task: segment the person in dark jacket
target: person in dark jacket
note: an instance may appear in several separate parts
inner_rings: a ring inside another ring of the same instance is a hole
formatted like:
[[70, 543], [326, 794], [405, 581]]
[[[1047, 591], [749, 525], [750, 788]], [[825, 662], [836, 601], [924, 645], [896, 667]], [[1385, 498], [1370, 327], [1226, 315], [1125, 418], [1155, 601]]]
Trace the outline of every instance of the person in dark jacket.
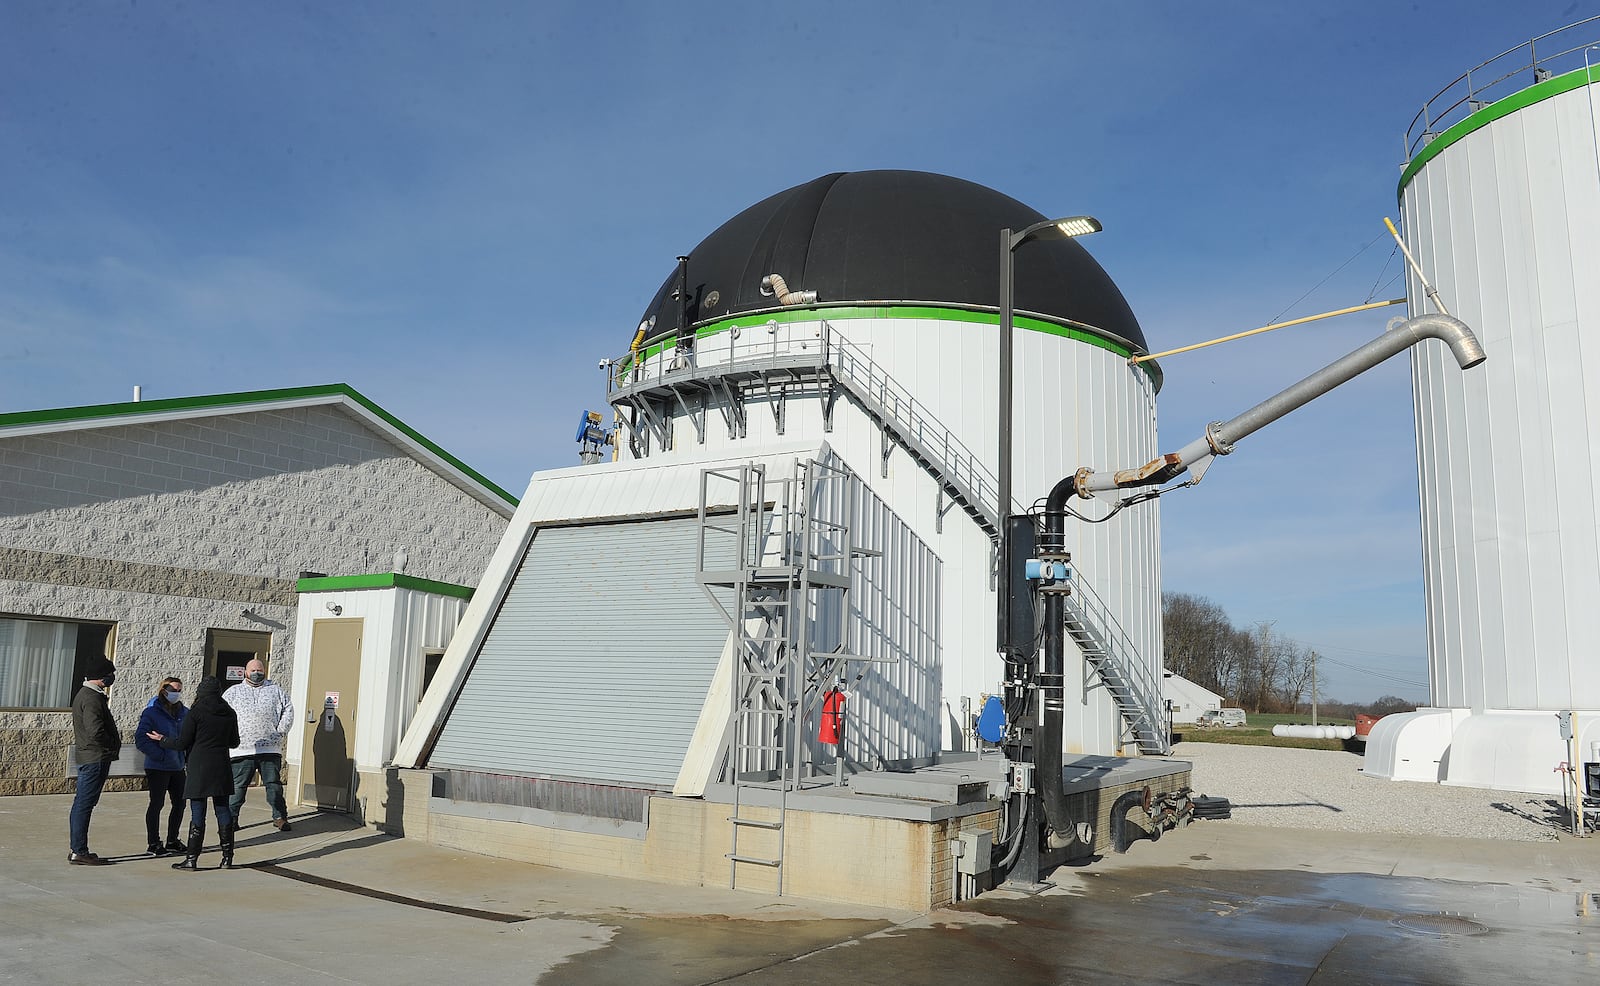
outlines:
[[107, 865], [112, 862], [88, 850], [88, 834], [93, 810], [97, 804], [112, 762], [119, 758], [122, 739], [109, 709], [107, 689], [114, 683], [115, 668], [111, 661], [102, 656], [93, 656], [88, 661], [83, 682], [71, 703], [77, 774], [76, 792], [69, 816], [69, 863], [75, 865]]
[[196, 870], [205, 835], [205, 799], [211, 799], [219, 828], [223, 868], [232, 869], [234, 854], [233, 821], [227, 804], [234, 789], [229, 750], [239, 743], [237, 713], [223, 700], [220, 684], [215, 676], [206, 676], [197, 688], [194, 700], [175, 737], [155, 731], [147, 732], [147, 736], [169, 750], [186, 752], [187, 777], [184, 792], [190, 804], [191, 817], [185, 859], [172, 865], [175, 870]]
[[[146, 811], [147, 851], [152, 856], [164, 856], [171, 852], [185, 852], [187, 847], [178, 838], [186, 778], [184, 753], [174, 750], [169, 750], [149, 738], [147, 734], [153, 732], [165, 735], [177, 735], [188, 710], [182, 703], [182, 681], [169, 676], [163, 680], [141, 714], [135, 734], [135, 744], [145, 757], [145, 772], [150, 800]], [[160, 821], [163, 805], [170, 800], [171, 809], [168, 818], [166, 843], [162, 843], [160, 836]]]

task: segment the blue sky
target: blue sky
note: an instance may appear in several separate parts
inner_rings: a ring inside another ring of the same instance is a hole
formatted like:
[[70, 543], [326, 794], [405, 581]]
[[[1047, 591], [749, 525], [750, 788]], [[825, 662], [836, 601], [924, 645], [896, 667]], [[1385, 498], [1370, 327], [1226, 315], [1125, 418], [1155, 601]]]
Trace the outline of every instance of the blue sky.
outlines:
[[[1121, 286], [1157, 350], [1402, 291], [1386, 239], [1361, 252], [1394, 211], [1404, 128], [1424, 100], [1469, 67], [1528, 38], [1600, 12], [1600, 3], [877, 3], [341, 3], [61, 3], [15, 0], [0, 7], [0, 412], [124, 400], [139, 383], [148, 398], [346, 381], [506, 487], [520, 491], [532, 470], [572, 463], [575, 416], [604, 402], [597, 359], [620, 352], [675, 257], [736, 211], [773, 192], [831, 171], [902, 167], [953, 174], [997, 188], [1050, 214], [1094, 213], [1107, 229], [1085, 243]], [[1197, 487], [1163, 500], [1164, 585], [1216, 599], [1240, 625], [1264, 620], [1327, 655], [1327, 692], [1356, 700], [1389, 693], [1426, 698], [1425, 639], [1409, 376], [1400, 358], [1245, 442]], [[1159, 415], [1163, 447], [1171, 449], [1380, 332], [1393, 308], [1168, 359]]]

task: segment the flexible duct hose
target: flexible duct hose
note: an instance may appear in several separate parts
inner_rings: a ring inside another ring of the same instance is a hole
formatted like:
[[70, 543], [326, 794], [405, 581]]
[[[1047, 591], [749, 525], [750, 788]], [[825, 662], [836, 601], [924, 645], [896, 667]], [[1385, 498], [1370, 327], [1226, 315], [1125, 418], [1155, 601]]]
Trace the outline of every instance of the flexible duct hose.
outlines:
[[772, 273], [762, 278], [762, 287], [765, 292], [770, 292], [781, 306], [790, 306], [815, 303], [818, 297], [816, 290], [807, 290], [791, 291], [782, 276], [776, 273]]

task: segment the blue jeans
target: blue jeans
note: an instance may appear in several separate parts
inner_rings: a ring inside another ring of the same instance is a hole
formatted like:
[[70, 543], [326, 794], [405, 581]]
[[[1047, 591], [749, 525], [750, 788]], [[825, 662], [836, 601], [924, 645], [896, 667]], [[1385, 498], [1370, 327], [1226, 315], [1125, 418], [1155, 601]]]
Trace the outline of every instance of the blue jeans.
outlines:
[[[220, 831], [225, 831], [231, 827], [236, 816], [231, 810], [228, 804], [228, 797], [223, 795], [213, 795], [211, 800]], [[206, 799], [202, 798], [189, 799], [191, 818], [191, 828], [204, 832], [206, 825]]]
[[97, 804], [110, 769], [111, 759], [78, 765], [76, 792], [69, 816], [70, 851], [78, 855], [89, 853], [88, 836], [92, 812]]
[[233, 776], [234, 790], [228, 804], [235, 823], [239, 820], [248, 785], [258, 770], [273, 819], [288, 818], [281, 777], [282, 758], [280, 754], [258, 754], [232, 759], [231, 764]]

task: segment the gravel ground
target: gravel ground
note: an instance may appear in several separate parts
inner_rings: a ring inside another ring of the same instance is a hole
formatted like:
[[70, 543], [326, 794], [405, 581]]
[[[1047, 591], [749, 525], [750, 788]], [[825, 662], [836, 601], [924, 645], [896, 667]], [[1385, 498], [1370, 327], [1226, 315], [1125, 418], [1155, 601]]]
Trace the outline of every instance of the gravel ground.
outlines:
[[1193, 788], [1197, 793], [1229, 798], [1233, 806], [1231, 824], [1280, 828], [1529, 841], [1553, 841], [1568, 823], [1559, 797], [1370, 778], [1361, 773], [1362, 757], [1344, 752], [1188, 742], [1176, 744], [1173, 757], [1193, 762]]

